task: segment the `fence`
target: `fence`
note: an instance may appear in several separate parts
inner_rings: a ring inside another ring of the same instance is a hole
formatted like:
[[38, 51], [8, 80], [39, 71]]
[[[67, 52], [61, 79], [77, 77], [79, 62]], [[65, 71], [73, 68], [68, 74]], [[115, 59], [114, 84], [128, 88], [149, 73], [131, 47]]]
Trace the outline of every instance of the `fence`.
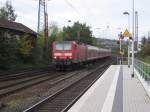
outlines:
[[[150, 64], [145, 63], [137, 59], [135, 59], [134, 62], [134, 66], [135, 68], [139, 73], [146, 81], [150, 81]], [[128, 63], [128, 58], [126, 57], [117, 57], [117, 64], [127, 65]], [[130, 58], [130, 66], [132, 64], [132, 60]]]
[[117, 64], [121, 64], [126, 65], [128, 64], [128, 58], [126, 57], [117, 57]]
[[141, 61], [137, 59], [135, 59], [135, 63], [134, 66], [135, 68], [139, 73], [146, 81], [150, 81], [150, 65]]

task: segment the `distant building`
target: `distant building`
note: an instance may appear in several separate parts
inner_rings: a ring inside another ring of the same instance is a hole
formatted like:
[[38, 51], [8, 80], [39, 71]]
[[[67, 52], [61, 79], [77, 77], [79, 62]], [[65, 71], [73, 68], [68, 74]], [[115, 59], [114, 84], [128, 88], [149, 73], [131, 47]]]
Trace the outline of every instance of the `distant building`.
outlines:
[[10, 21], [0, 18], [0, 31], [4, 34], [10, 37], [11, 39], [11, 36], [18, 38], [25, 36], [23, 35], [28, 35], [30, 40], [32, 40], [33, 44], [35, 44], [37, 36], [37, 33], [31, 29], [24, 25], [20, 23]]

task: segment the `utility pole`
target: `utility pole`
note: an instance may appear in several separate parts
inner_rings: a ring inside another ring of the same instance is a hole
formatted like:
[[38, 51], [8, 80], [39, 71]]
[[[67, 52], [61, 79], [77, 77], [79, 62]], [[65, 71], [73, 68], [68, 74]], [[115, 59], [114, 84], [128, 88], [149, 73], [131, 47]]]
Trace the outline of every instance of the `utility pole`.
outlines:
[[47, 0], [39, 0], [39, 4], [38, 17], [38, 26], [37, 31], [39, 36], [40, 31], [42, 31], [44, 27], [44, 32], [45, 44], [44, 50], [47, 51], [48, 47], [48, 20], [47, 5]]

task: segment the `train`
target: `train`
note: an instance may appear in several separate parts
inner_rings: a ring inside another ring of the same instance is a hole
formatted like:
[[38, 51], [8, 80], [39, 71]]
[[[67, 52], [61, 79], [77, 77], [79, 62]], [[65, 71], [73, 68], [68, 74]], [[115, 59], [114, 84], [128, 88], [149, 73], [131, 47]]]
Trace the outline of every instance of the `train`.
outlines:
[[64, 69], [69, 67], [73, 67], [80, 64], [80, 65], [82, 64], [86, 64], [102, 58], [110, 57], [111, 55], [111, 49], [106, 49], [100, 48], [93, 46], [82, 43], [75, 41], [64, 41], [58, 42], [60, 41], [55, 41], [54, 43], [53, 41], [52, 48], [52, 62], [58, 70], [59, 69]]

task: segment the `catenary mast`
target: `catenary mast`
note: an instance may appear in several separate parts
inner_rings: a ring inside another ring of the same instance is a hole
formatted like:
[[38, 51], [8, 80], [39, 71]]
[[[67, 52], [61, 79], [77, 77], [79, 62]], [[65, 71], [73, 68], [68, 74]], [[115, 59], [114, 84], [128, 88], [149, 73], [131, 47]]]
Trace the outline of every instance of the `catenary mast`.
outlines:
[[47, 51], [48, 45], [48, 20], [47, 5], [47, 0], [39, 0], [38, 16], [38, 24], [37, 31], [39, 35], [40, 31], [42, 31], [44, 28], [44, 32], [45, 44], [45, 49], [44, 47], [45, 51]]

